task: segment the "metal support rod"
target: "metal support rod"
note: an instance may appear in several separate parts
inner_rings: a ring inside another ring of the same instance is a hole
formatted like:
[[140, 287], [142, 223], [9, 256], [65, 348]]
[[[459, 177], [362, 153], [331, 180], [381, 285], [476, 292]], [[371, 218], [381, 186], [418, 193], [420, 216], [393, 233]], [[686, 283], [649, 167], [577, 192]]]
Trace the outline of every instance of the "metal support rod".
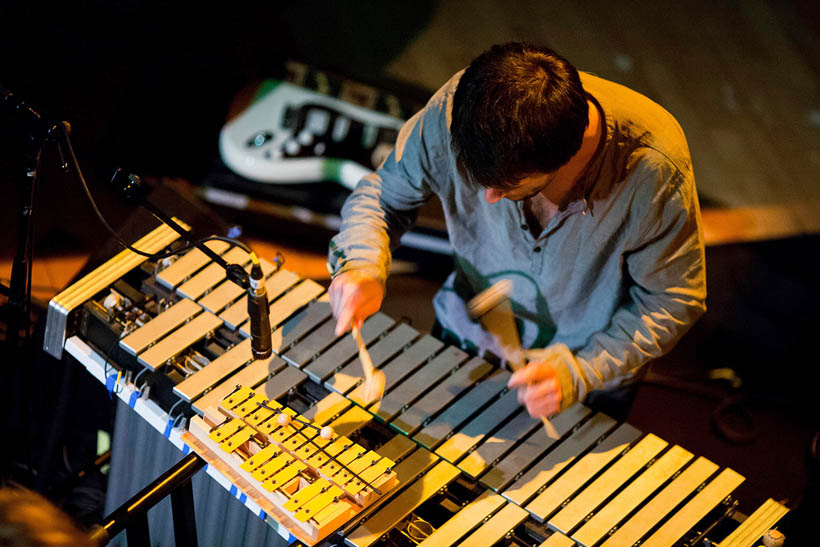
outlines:
[[197, 535], [192, 482], [190, 479], [176, 489], [171, 492], [171, 499], [175, 539], [175, 544], [180, 547], [197, 547]]
[[[190, 481], [194, 474], [205, 466], [207, 462], [192, 452], [141, 491], [110, 514], [94, 530], [91, 535], [91, 540], [104, 545], [125, 528], [130, 528], [135, 519], [142, 519], [148, 510], [177, 489], [183, 487], [187, 482], [190, 487]], [[135, 529], [135, 533], [140, 534]]]

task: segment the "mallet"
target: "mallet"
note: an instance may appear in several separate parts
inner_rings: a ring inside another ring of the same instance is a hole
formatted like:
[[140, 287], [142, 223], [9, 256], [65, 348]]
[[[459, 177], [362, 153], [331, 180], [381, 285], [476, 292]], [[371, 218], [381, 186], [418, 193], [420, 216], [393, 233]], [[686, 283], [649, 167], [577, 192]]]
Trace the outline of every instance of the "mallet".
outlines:
[[[512, 281], [504, 279], [500, 281], [477, 295], [468, 303], [468, 311], [474, 318], [479, 319], [486, 330], [495, 336], [504, 354], [502, 357], [507, 361], [512, 369], [516, 371], [525, 365], [524, 353], [521, 347], [520, 340], [508, 296], [512, 288]], [[541, 419], [548, 437], [555, 439], [560, 437], [552, 424], [544, 416]]]
[[385, 388], [386, 378], [383, 372], [375, 369], [368, 351], [357, 326], [352, 326], [352, 334], [355, 340], [358, 350], [359, 358], [361, 362], [365, 377], [364, 384], [364, 400], [368, 405], [382, 398]]

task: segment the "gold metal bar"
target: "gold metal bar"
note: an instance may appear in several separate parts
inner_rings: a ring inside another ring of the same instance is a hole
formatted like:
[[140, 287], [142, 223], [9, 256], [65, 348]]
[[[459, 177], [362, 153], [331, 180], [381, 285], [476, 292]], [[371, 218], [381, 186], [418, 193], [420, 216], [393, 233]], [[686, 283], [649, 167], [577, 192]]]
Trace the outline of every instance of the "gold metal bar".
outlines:
[[319, 494], [322, 490], [330, 487], [331, 483], [324, 478], [320, 478], [309, 485], [301, 489], [283, 505], [284, 509], [293, 512], [306, 503], [315, 496]]
[[437, 455], [452, 462], [458, 461], [467, 451], [481, 442], [491, 430], [513, 413], [520, 411], [520, 404], [517, 399], [517, 390], [510, 390], [492, 404], [435, 450]]
[[227, 410], [230, 410], [237, 406], [249, 398], [253, 396], [254, 392], [251, 388], [245, 385], [241, 385], [236, 391], [226, 396], [218, 405]]
[[[241, 367], [253, 360], [251, 349], [251, 339], [245, 339], [227, 351], [201, 370], [188, 377], [174, 387], [174, 392], [185, 400], [190, 402], [203, 394], [206, 390], [215, 385]], [[187, 298], [184, 302], [190, 302]]]
[[731, 469], [726, 468], [717, 477], [708, 484], [670, 518], [653, 534], [643, 543], [643, 547], [665, 547], [673, 544], [692, 528], [746, 479]]
[[[168, 289], [173, 289], [211, 261], [211, 258], [198, 249], [195, 248], [179, 258], [169, 266], [157, 274], [157, 281]], [[212, 240], [205, 243], [206, 246], [217, 254], [221, 254], [230, 246], [227, 242], [220, 240]]]
[[374, 543], [385, 533], [422, 503], [431, 497], [457, 477], [460, 473], [456, 467], [445, 461], [440, 461], [436, 466], [400, 493], [385, 506], [380, 509], [358, 527], [346, 538], [349, 543], [355, 547], [365, 547]]
[[343, 492], [340, 488], [334, 485], [330, 485], [326, 491], [322, 492], [315, 496], [309, 501], [296, 510], [293, 517], [302, 522], [305, 522], [311, 518], [316, 517], [329, 505], [333, 503]]
[[251, 473], [258, 467], [279, 454], [281, 450], [276, 444], [270, 443], [264, 448], [243, 462], [240, 466], [240, 468], [250, 473]]
[[606, 505], [598, 511], [576, 532], [572, 536], [575, 541], [584, 546], [592, 546], [599, 541], [631, 512], [650, 496], [692, 458], [692, 454], [679, 446], [673, 446], [637, 478]]
[[241, 430], [245, 426], [241, 419], [233, 419], [224, 423], [209, 433], [209, 438], [215, 442], [220, 443]]
[[631, 545], [642, 537], [684, 499], [717, 470], [718, 466], [705, 458], [700, 457], [687, 468], [658, 494], [651, 499], [634, 515], [603, 543], [603, 547], [619, 547], [625, 545]]
[[[480, 482], [496, 491], [502, 491], [512, 482], [522, 469], [529, 467], [531, 463], [535, 461], [557, 441], [545, 436], [532, 433], [520, 445], [498, 462], [481, 477]], [[590, 410], [579, 402], [551, 419], [554, 426], [561, 436], [565, 435], [589, 415]]]
[[222, 443], [220, 446], [224, 451], [230, 453], [249, 440], [255, 433], [254, 429], [246, 426], [241, 430]]
[[753, 513], [745, 520], [725, 539], [721, 542], [719, 547], [753, 547], [768, 530], [774, 527], [779, 520], [788, 512], [788, 508], [770, 498], [769, 498]]
[[568, 438], [556, 446], [536, 463], [530, 470], [508, 488], [502, 492], [503, 496], [517, 504], [523, 506], [540, 488], [548, 483], [566, 467], [575, 461], [579, 454], [591, 446], [617, 423], [614, 420], [602, 414], [595, 414]]
[[538, 547], [573, 547], [577, 544], [573, 540], [564, 535], [559, 532], [555, 532], [545, 541]]
[[286, 363], [278, 357], [273, 356], [265, 360], [257, 360], [242, 368], [235, 374], [228, 378], [218, 385], [193, 402], [192, 406], [198, 413], [203, 413], [206, 408], [213, 406], [220, 400], [232, 392], [237, 385], [252, 386], [256, 386], [262, 381], [287, 367]]
[[222, 325], [222, 321], [216, 316], [206, 311], [202, 313], [142, 353], [138, 357], [139, 362], [150, 369], [155, 370], [163, 365], [170, 359], [174, 357], [218, 327]]
[[270, 491], [283, 486], [293, 479], [302, 471], [306, 468], [305, 464], [295, 459], [291, 464], [286, 467], [274, 476], [262, 483], [262, 486]]
[[[227, 271], [219, 264], [212, 262], [204, 268], [177, 287], [177, 293], [182, 296], [189, 298], [195, 301], [227, 277]], [[229, 264], [238, 264], [242, 267], [250, 261], [250, 255], [239, 247], [233, 247], [221, 256]]]
[[421, 543], [419, 547], [440, 547], [454, 545], [464, 536], [476, 527], [491, 514], [507, 502], [502, 496], [485, 490], [480, 496], [464, 507], [446, 521]]
[[524, 521], [529, 515], [525, 510], [512, 503], [509, 503], [458, 545], [462, 547], [483, 547], [488, 545], [492, 545], [499, 541], [508, 533]]
[[545, 519], [595, 474], [624, 451], [642, 433], [629, 424], [625, 423], [620, 425], [617, 429], [570, 467], [531, 502], [526, 506], [527, 510], [541, 522]]
[[132, 355], [136, 355], [174, 330], [200, 312], [201, 308], [195, 303], [187, 299], [183, 299], [170, 307], [127, 336], [120, 340], [119, 345]]
[[271, 460], [258, 468], [251, 474], [254, 479], [261, 482], [274, 476], [286, 465], [294, 461], [294, 459], [290, 454], [283, 452]]
[[581, 522], [584, 518], [588, 514], [624, 484], [662, 450], [668, 445], [665, 441], [652, 434], [648, 434], [624, 455], [619, 459], [596, 480], [577, 495], [553, 517], [549, 521], [549, 527], [567, 534]]
[[[199, 305], [214, 314], [218, 314], [235, 300], [246, 293], [246, 290], [232, 281], [226, 280], [196, 301]], [[262, 258], [259, 258], [260, 264], [263, 271], [264, 278], [268, 279], [272, 273], [276, 271], [277, 266]], [[245, 267], [246, 271], [250, 271], [250, 265]]]

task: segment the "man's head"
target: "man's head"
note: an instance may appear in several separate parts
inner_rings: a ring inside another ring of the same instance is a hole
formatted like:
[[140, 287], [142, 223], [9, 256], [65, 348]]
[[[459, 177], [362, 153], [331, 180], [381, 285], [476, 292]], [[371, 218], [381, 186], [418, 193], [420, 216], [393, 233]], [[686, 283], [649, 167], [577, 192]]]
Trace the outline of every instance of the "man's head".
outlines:
[[580, 148], [588, 120], [588, 102], [576, 69], [567, 61], [551, 50], [522, 43], [510, 43], [491, 47], [472, 62], [460, 79], [454, 97], [451, 128], [453, 146], [459, 171], [465, 178], [486, 188], [511, 189], [527, 177], [553, 172], [568, 162]]

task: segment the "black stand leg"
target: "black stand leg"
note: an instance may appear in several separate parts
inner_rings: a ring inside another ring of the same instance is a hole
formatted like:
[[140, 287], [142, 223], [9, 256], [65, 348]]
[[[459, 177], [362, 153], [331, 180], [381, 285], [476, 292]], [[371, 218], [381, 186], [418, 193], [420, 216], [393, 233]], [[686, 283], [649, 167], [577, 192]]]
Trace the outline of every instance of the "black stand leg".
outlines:
[[176, 547], [197, 547], [197, 536], [192, 483], [189, 479], [187, 482], [172, 492], [171, 498]]
[[[176, 538], [179, 545], [196, 545], [196, 537], [191, 480], [194, 474], [205, 466], [207, 462], [192, 452], [104, 519], [103, 523], [95, 528], [91, 535], [91, 539], [99, 544], [105, 544], [122, 530], [126, 528], [129, 546], [150, 546], [150, 541], [147, 516], [147, 511], [171, 493]], [[179, 497], [174, 494], [180, 489], [184, 491]], [[178, 514], [183, 518], [177, 519]]]
[[126, 528], [126, 535], [128, 547], [150, 547], [150, 533], [147, 512], [142, 512], [141, 514], [133, 515]]

